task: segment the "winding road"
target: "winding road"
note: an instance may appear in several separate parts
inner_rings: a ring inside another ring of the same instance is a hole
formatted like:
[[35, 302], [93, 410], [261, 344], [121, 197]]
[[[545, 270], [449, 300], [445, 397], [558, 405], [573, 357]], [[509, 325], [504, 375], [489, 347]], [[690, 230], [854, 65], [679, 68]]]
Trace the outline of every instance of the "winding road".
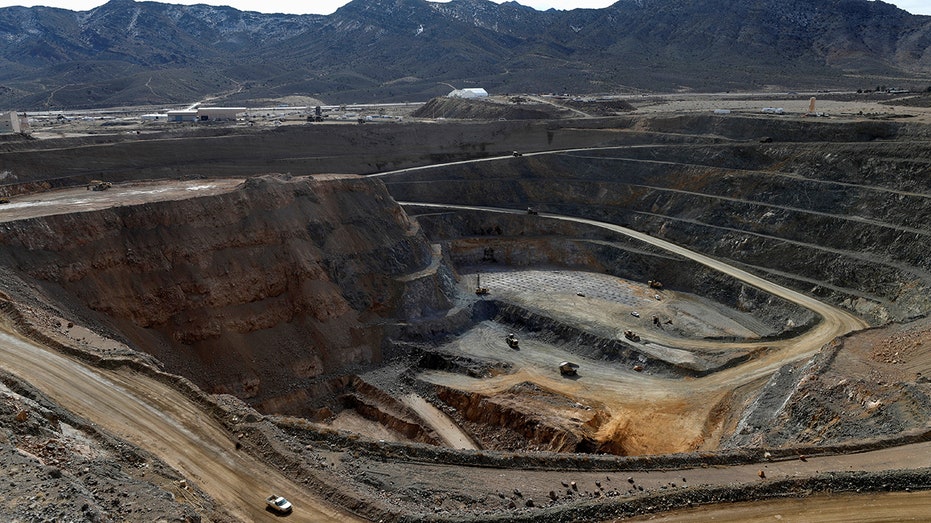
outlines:
[[[739, 387], [767, 377], [784, 365], [810, 357], [836, 337], [866, 328], [868, 324], [856, 316], [718, 260], [655, 237], [621, 226], [578, 217], [541, 213], [533, 219], [557, 219], [603, 228], [641, 241], [696, 262], [812, 311], [822, 320], [795, 338], [767, 342], [768, 349], [747, 361], [700, 378], [686, 380], [665, 378], [632, 371], [623, 372], [612, 366], [599, 365], [596, 361], [585, 362], [584, 379], [566, 380], [552, 371], [560, 361], [573, 356], [545, 344], [519, 351], [500, 351], [500, 333], [476, 334], [459, 344], [460, 350], [480, 359], [490, 357], [510, 361], [514, 371], [484, 380], [434, 371], [421, 374], [423, 380], [476, 393], [489, 394], [501, 393], [523, 382], [529, 382], [590, 405], [599, 405], [611, 419], [600, 426], [597, 437], [602, 441], [622, 442], [630, 454], [679, 452], [702, 447], [717, 411], [724, 405], [729, 394]], [[415, 205], [430, 208], [518, 214], [527, 212], [492, 207], [400, 202], [404, 205]], [[691, 347], [689, 341], [681, 341], [676, 348], [708, 348], [704, 341]], [[753, 347], [754, 344], [721, 342], [721, 347]]]
[[[575, 222], [602, 228], [627, 236], [691, 260], [812, 311], [823, 319], [818, 324], [798, 337], [767, 344], [781, 349], [732, 369], [723, 371], [698, 381], [712, 383], [716, 386], [734, 386], [752, 381], [773, 371], [783, 365], [809, 356], [836, 337], [867, 328], [868, 324], [863, 320], [845, 311], [765, 279], [721, 261], [647, 234], [617, 225], [584, 218], [546, 213], [540, 213], [537, 217]], [[411, 202], [399, 202], [403, 205], [414, 205], [431, 208], [450, 209], [516, 214], [525, 214], [526, 211], [491, 207]]]
[[[235, 450], [235, 443], [228, 431], [195, 403], [163, 383], [127, 369], [109, 370], [94, 368], [16, 334], [10, 324], [0, 321], [0, 367], [38, 388], [56, 403], [106, 430], [150, 452], [187, 477], [230, 512], [230, 516], [242, 521], [275, 521], [275, 516], [265, 511], [263, 498], [271, 491], [285, 493], [297, 507], [289, 521], [355, 521], [351, 515], [330, 506], [303, 485], [284, 476], [276, 468]], [[811, 310], [823, 319], [814, 327], [795, 339], [778, 341], [778, 348], [736, 367], [685, 383], [643, 375], [623, 375], [614, 378], [613, 391], [624, 390], [644, 398], [671, 400], [694, 396], [699, 387], [713, 396], [768, 375], [786, 363], [808, 357], [834, 338], [867, 327], [864, 321], [844, 311], [707, 256], [627, 228], [583, 218], [541, 213], [539, 219], [556, 219], [600, 227], [636, 239], [707, 266], [760, 289]], [[25, 205], [18, 211], [36, 215], [59, 212], [73, 198], [87, 199], [87, 210], [105, 207], [107, 199], [83, 190], [74, 190], [55, 201], [61, 206]], [[505, 388], [520, 380], [547, 382], [554, 379], [528, 367], [512, 375], [481, 381], [483, 387]], [[241, 179], [173, 187], [182, 194], [199, 194], [233, 189]], [[477, 206], [402, 202], [402, 205], [519, 214], [525, 211]], [[152, 198], [166, 199], [155, 182], [132, 194], [133, 201], [145, 201], [149, 190]], [[475, 444], [464, 439], [450, 444], [467, 448]], [[472, 380], [467, 386], [477, 387], [480, 380]], [[43, 194], [46, 201], [58, 193]], [[0, 215], [0, 221], [17, 218]]]
[[238, 521], [277, 521], [277, 517], [265, 510], [264, 498], [271, 492], [285, 493], [296, 507], [288, 521], [321, 522], [359, 521], [352, 516], [328, 505], [305, 486], [286, 477], [274, 467], [235, 449], [233, 436], [198, 405], [173, 388], [137, 372], [124, 368], [112, 371], [89, 366], [18, 335], [7, 321], [0, 321], [0, 367], [37, 388], [57, 404], [109, 432], [155, 455], [205, 492]]

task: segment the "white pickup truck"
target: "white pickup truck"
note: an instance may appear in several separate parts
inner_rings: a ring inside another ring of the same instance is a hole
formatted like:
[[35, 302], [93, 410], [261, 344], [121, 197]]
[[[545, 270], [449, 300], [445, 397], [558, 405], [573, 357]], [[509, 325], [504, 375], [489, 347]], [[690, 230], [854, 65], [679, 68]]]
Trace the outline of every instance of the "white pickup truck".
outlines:
[[266, 498], [266, 503], [269, 508], [274, 511], [281, 513], [288, 513], [292, 511], [292, 505], [286, 498], [275, 495], [271, 495]]

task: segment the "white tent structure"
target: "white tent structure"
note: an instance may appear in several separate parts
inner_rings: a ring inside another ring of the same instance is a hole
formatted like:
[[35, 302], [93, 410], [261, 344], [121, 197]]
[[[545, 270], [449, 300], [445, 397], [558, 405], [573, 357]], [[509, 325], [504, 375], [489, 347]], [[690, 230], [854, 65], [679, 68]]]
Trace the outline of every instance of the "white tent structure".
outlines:
[[455, 98], [462, 98], [469, 99], [484, 98], [489, 96], [488, 92], [482, 88], [467, 88], [465, 89], [457, 89], [449, 93], [446, 97]]

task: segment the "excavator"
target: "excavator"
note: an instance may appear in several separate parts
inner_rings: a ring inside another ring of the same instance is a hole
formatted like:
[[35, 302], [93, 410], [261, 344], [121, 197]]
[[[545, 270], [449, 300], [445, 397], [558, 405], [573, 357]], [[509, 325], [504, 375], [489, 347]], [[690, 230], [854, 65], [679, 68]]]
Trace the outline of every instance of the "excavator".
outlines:
[[107, 181], [95, 180], [91, 180], [86, 187], [87, 190], [99, 191], [103, 191], [108, 189], [112, 187], [112, 183]]

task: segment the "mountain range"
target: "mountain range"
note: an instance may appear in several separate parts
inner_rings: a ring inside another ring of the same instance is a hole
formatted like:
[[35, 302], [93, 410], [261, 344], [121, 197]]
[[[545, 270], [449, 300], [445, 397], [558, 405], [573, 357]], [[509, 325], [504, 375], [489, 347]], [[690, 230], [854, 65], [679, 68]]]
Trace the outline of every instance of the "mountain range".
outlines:
[[511, 2], [497, 4], [487, 0], [453, 0], [445, 4], [420, 0], [354, 0], [330, 15], [261, 14], [222, 7], [113, 0], [99, 7], [81, 12], [45, 7], [7, 7], [0, 10], [0, 108], [48, 110], [125, 105], [172, 105], [212, 98], [225, 104], [300, 95], [335, 103], [422, 101], [462, 87], [483, 87], [491, 93], [603, 93], [695, 90], [702, 91], [897, 86], [925, 88], [931, 80], [931, 16], [914, 15], [878, 0], [620, 0], [608, 8], [540, 11]]

